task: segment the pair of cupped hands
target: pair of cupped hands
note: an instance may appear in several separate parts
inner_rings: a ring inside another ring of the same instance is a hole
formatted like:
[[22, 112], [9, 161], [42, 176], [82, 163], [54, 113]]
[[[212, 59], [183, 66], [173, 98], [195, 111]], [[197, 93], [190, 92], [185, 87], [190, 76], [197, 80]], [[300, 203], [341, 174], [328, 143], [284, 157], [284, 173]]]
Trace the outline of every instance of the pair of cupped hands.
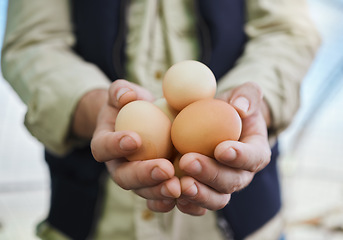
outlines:
[[131, 131], [114, 131], [116, 117], [120, 109], [129, 102], [137, 100], [155, 101], [153, 95], [148, 91], [140, 86], [125, 80], [118, 80], [113, 82], [107, 92], [108, 96], [99, 111], [91, 143], [91, 147], [94, 158], [100, 162], [105, 162], [110, 175], [114, 182], [124, 189], [131, 190], [147, 200], [147, 205], [150, 210], [158, 212], [167, 212], [176, 207], [184, 213], [192, 215], [203, 215], [208, 210], [219, 210], [227, 205], [233, 192], [243, 189], [251, 182], [255, 174], [269, 164], [271, 152], [268, 140], [267, 128], [270, 123], [269, 109], [263, 99], [262, 91], [256, 83], [246, 83], [221, 94], [215, 97], [230, 103], [237, 110], [242, 120], [242, 132], [239, 141], [224, 141], [217, 145], [214, 153], [215, 159], [196, 153], [187, 153], [180, 158], [179, 167], [187, 174], [179, 179], [174, 175], [175, 171], [173, 164], [170, 160], [161, 158], [142, 161], [127, 161], [124, 157], [131, 154], [139, 148], [142, 143], [138, 134]]

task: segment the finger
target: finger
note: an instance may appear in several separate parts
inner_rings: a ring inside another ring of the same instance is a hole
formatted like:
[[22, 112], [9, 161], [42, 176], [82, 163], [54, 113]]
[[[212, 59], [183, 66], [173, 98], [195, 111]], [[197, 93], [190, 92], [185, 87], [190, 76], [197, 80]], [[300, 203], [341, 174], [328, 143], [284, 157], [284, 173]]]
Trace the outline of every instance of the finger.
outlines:
[[186, 199], [181, 197], [182, 198], [177, 199], [176, 204], [178, 209], [182, 212], [190, 215], [197, 216], [202, 216], [206, 214], [207, 210], [207, 209], [200, 206], [192, 203]]
[[105, 163], [112, 178], [118, 185], [124, 189], [129, 190], [133, 190], [154, 186], [174, 177], [174, 169], [172, 164], [169, 160], [165, 159], [153, 159], [155, 160], [136, 161], [130, 162], [123, 160], [113, 160]]
[[181, 189], [179, 180], [176, 176], [156, 186], [141, 188], [133, 191], [136, 193], [136, 194], [146, 199], [156, 200], [173, 199], [180, 197], [181, 193]]
[[103, 162], [127, 156], [133, 154], [142, 144], [141, 138], [136, 132], [130, 131], [120, 131], [114, 132], [113, 130], [109, 131], [106, 126], [99, 126], [93, 136], [91, 143], [91, 147], [92, 153], [95, 159], [100, 162]]
[[147, 205], [149, 209], [155, 212], [168, 212], [172, 210], [175, 206], [176, 204], [176, 200], [174, 199], [167, 199], [165, 200], [147, 200]]
[[233, 90], [231, 98], [229, 103], [233, 105], [243, 119], [244, 118], [252, 114], [258, 110], [260, 109], [263, 97], [262, 91], [258, 84], [257, 84], [253, 82], [248, 82]]
[[270, 161], [271, 155], [271, 151], [269, 146], [265, 139], [265, 137], [260, 135], [255, 135], [244, 138], [244, 142], [232, 141], [225, 141], [219, 144], [216, 148], [214, 153], [216, 160], [225, 165], [228, 166], [253, 172], [257, 172], [267, 166]]
[[230, 200], [231, 195], [229, 194], [220, 193], [213, 189], [189, 176], [186, 176], [180, 179], [181, 187], [181, 191], [182, 197], [192, 203], [204, 208], [215, 211], [224, 208]]
[[[203, 184], [209, 186], [213, 189], [220, 193], [229, 194], [242, 189], [248, 185], [252, 181], [253, 175], [251, 172], [239, 169], [226, 166], [220, 163], [214, 159], [195, 153], [190, 153], [183, 156], [180, 161], [180, 167], [187, 175], [192, 177]], [[195, 188], [192, 189], [195, 191]]]
[[121, 107], [130, 102], [136, 100], [142, 100], [153, 101], [154, 99], [153, 95], [147, 90], [144, 88], [136, 84], [127, 81], [122, 79], [118, 79], [112, 83], [109, 89], [109, 104], [115, 107], [120, 109]]
[[247, 82], [235, 88], [220, 95], [219, 98], [220, 98], [229, 103], [234, 107], [242, 118], [244, 118], [252, 114], [258, 110], [260, 109], [262, 103], [263, 95], [262, 91], [258, 84], [253, 82]]

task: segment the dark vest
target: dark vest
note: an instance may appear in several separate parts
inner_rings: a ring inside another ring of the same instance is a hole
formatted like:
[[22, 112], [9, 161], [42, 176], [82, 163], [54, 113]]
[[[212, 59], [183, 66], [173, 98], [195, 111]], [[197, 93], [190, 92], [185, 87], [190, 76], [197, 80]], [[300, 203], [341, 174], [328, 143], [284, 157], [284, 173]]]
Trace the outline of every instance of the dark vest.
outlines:
[[[98, 215], [102, 202], [103, 180], [102, 176], [106, 171], [104, 165], [97, 162], [93, 159], [89, 146], [75, 150], [67, 156], [60, 158], [46, 152], [45, 156], [51, 173], [51, 206], [47, 220], [53, 226], [74, 239], [84, 239], [91, 235], [98, 219]], [[72, 0], [73, 9], [72, 14], [77, 42], [73, 50], [87, 61], [95, 64], [111, 79], [125, 78], [124, 66], [125, 62], [125, 35], [126, 31], [125, 10], [128, 1], [110, 0]], [[244, 0], [218, 0], [214, 1], [198, 0], [196, 5], [197, 21], [197, 28], [201, 44], [201, 59], [197, 59], [208, 65], [218, 79], [232, 68], [243, 50], [246, 39], [243, 29], [245, 21], [245, 15]], [[236, 239], [241, 239], [267, 222], [280, 208], [280, 196], [278, 178], [276, 166], [277, 147], [275, 146], [271, 163], [262, 171], [257, 174], [251, 184], [246, 188], [238, 193], [233, 194], [230, 202], [220, 213], [228, 221]]]

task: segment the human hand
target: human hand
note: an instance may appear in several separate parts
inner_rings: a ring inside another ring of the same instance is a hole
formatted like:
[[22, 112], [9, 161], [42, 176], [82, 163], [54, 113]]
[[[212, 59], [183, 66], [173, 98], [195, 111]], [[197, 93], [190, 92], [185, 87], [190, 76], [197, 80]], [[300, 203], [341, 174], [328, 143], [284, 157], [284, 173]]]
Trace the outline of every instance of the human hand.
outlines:
[[215, 159], [196, 153], [189, 153], [184, 155], [180, 160], [179, 167], [188, 175], [180, 178], [181, 188], [181, 196], [177, 201], [177, 206], [182, 212], [194, 215], [205, 215], [206, 209], [213, 210], [218, 210], [224, 207], [230, 201], [230, 194], [247, 186], [252, 180], [255, 174], [269, 164], [271, 153], [268, 141], [267, 127], [270, 123], [270, 118], [268, 108], [263, 99], [262, 91], [256, 83], [246, 83], [228, 92], [222, 94], [217, 97], [233, 105], [240, 115], [242, 119], [242, 132], [239, 141], [225, 141], [217, 145], [214, 155]]
[[122, 188], [128, 190], [132, 190], [140, 196], [148, 200], [148, 206], [152, 211], [166, 212], [171, 210], [175, 205], [175, 198], [179, 197], [181, 191], [179, 179], [174, 176], [174, 168], [171, 162], [166, 159], [156, 159], [128, 162], [125, 157], [138, 150], [142, 143], [139, 135], [132, 131], [114, 131], [115, 121], [120, 108], [131, 101], [138, 100], [154, 101], [153, 96], [146, 90], [139, 86], [124, 80], [117, 80], [109, 87], [109, 93], [108, 100], [103, 106], [98, 115], [97, 125], [92, 138], [91, 145], [92, 152], [94, 157], [97, 161], [105, 163], [112, 179]]

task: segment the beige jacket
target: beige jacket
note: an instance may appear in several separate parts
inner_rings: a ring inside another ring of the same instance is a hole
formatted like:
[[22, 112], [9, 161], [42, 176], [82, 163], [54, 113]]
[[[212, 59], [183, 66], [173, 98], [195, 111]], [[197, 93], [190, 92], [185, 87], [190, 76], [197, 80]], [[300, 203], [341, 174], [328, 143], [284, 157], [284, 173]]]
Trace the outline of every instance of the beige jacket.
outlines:
[[[18, 0], [10, 1], [7, 26], [2, 53], [2, 70], [5, 77], [28, 107], [25, 123], [30, 132], [50, 150], [58, 154], [62, 154], [72, 147], [69, 136], [70, 121], [77, 102], [85, 93], [96, 88], [107, 88], [110, 82], [97, 67], [84, 61], [71, 50], [75, 41], [72, 30], [68, 0]], [[320, 43], [318, 35], [308, 15], [305, 0], [247, 0], [247, 18], [246, 31], [250, 40], [243, 55], [235, 68], [220, 80], [219, 91], [223, 91], [247, 81], [254, 81], [260, 84], [271, 110], [274, 128], [279, 130], [285, 128], [291, 121], [299, 105], [299, 87]], [[168, 34], [171, 44], [167, 45], [164, 41], [161, 21], [155, 21], [157, 0], [136, 2], [131, 8], [131, 14], [136, 17], [130, 19], [130, 27], [138, 30], [130, 33], [129, 39], [133, 42], [127, 50], [128, 55], [133, 55], [138, 51], [143, 54], [133, 56], [128, 64], [129, 72], [129, 79], [143, 84], [158, 95], [160, 82], [153, 84], [147, 84], [148, 79], [154, 80], [156, 72], [163, 73], [172, 63], [185, 59], [197, 58], [196, 47], [197, 42], [191, 29], [192, 23], [190, 1], [161, 1], [167, 14], [163, 15], [169, 25], [167, 30], [176, 34]], [[154, 33], [154, 40], [146, 37], [150, 28]], [[174, 54], [167, 59], [165, 49]], [[159, 47], [152, 50], [152, 46]], [[132, 73], [134, 68], [137, 73]]]
[[[86, 62], [71, 50], [75, 40], [70, 15], [69, 0], [9, 0], [8, 19], [2, 54], [2, 70], [5, 77], [27, 106], [25, 124], [30, 132], [51, 151], [57, 154], [64, 154], [76, 144], [70, 137], [69, 130], [74, 110], [79, 100], [85, 93], [94, 89], [107, 89], [111, 81], [94, 65]], [[307, 11], [306, 0], [246, 0], [247, 16], [245, 29], [249, 39], [244, 52], [236, 66], [219, 81], [218, 92], [222, 92], [248, 81], [255, 81], [261, 86], [272, 115], [273, 128], [278, 133], [289, 125], [299, 105], [299, 90], [301, 82], [314, 57], [320, 43], [320, 39]], [[161, 76], [171, 64], [186, 59], [198, 59], [196, 33], [192, 31], [194, 23], [192, 7], [192, 0], [175, 0], [171, 1], [153, 0], [142, 1], [136, 0], [131, 2], [129, 10], [129, 27], [127, 51], [128, 62], [127, 66], [128, 80], [138, 83], [150, 90], [157, 97], [161, 96]], [[105, 211], [96, 234], [99, 239], [107, 239], [116, 234], [114, 239], [221, 239], [220, 234], [215, 226], [215, 215], [211, 212], [203, 218], [195, 218], [181, 214], [176, 210], [166, 214], [151, 213], [146, 209], [144, 201], [130, 192], [120, 189], [109, 182]], [[53, 236], [55, 240], [63, 236], [46, 225], [41, 226], [42, 235]], [[202, 231], [196, 234], [191, 230], [199, 226]], [[121, 213], [113, 216], [112, 212]]]

